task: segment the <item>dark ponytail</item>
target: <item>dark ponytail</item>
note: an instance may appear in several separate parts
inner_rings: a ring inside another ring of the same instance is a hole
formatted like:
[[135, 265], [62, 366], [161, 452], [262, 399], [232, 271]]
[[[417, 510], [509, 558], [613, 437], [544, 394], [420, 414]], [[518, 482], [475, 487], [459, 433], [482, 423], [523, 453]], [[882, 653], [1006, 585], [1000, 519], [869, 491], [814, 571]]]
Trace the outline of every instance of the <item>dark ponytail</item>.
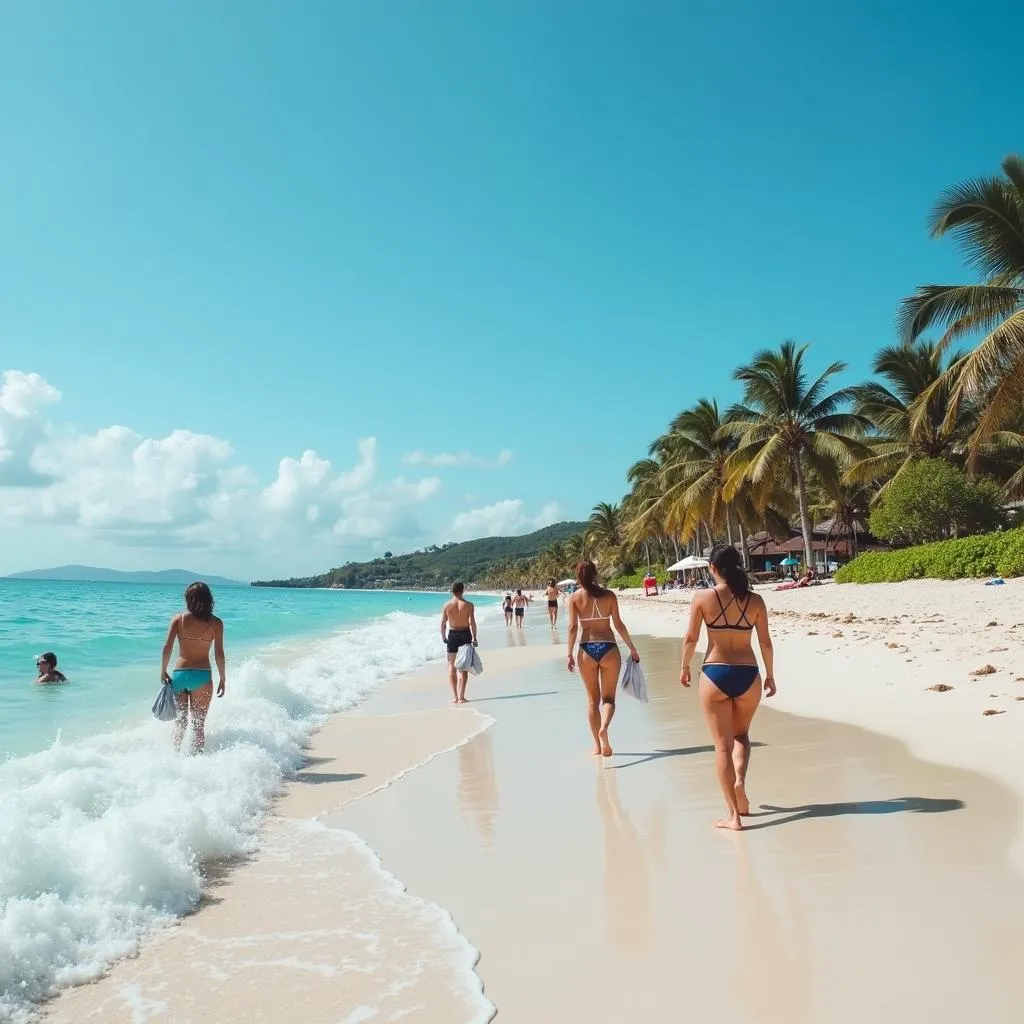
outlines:
[[589, 560], [584, 560], [577, 565], [576, 577], [579, 584], [589, 595], [595, 598], [600, 598], [611, 592], [597, 583], [597, 570], [595, 564]]
[[742, 565], [739, 553], [734, 546], [727, 544], [718, 544], [712, 550], [709, 557], [709, 561], [727, 585], [734, 596], [742, 598], [749, 594], [750, 590], [749, 579]]

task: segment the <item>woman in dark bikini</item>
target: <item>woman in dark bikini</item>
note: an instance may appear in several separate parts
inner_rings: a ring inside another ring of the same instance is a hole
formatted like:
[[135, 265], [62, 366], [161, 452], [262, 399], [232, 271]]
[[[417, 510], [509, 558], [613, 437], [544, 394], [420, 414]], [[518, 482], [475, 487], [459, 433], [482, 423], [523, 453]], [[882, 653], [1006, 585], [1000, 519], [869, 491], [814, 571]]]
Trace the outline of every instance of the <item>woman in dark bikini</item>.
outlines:
[[503, 603], [503, 608], [505, 619], [506, 626], [511, 626], [513, 617], [513, 607], [511, 594], [507, 593], [505, 596]]
[[[210, 648], [213, 644], [219, 679], [217, 697], [224, 696], [226, 680], [223, 621], [213, 614], [214, 598], [206, 583], [194, 582], [185, 591], [186, 611], [175, 616], [171, 621], [162, 654], [161, 677], [164, 684], [172, 687], [178, 712], [174, 732], [175, 750], [180, 748], [190, 717], [193, 725], [193, 752], [203, 751], [205, 743], [205, 720], [213, 695]], [[179, 655], [171, 676], [167, 670], [176, 639]]]
[[712, 549], [709, 560], [716, 587], [693, 596], [689, 625], [684, 641], [680, 683], [689, 688], [691, 680], [690, 665], [698, 643], [702, 624], [708, 628], [708, 645], [699, 685], [700, 698], [716, 750], [716, 770], [728, 810], [728, 817], [715, 823], [717, 827], [742, 830], [741, 816], [750, 813], [745, 784], [750, 755], [749, 727], [761, 699], [760, 673], [751, 643], [752, 632], [756, 631], [765, 670], [763, 684], [765, 696], [772, 697], [777, 690], [773, 676], [773, 648], [768, 629], [767, 612], [763, 598], [750, 592], [749, 581], [734, 546], [720, 544]]
[[616, 594], [598, 585], [596, 567], [592, 561], [582, 561], [576, 570], [580, 588], [568, 601], [569, 628], [567, 669], [572, 673], [576, 667], [574, 652], [577, 635], [582, 626], [582, 635], [579, 647], [579, 670], [586, 689], [588, 701], [588, 720], [595, 744], [594, 755], [611, 756], [613, 752], [607, 731], [615, 711], [615, 698], [622, 658], [612, 629], [616, 630], [629, 650], [633, 660], [639, 663], [640, 657], [621, 619]]

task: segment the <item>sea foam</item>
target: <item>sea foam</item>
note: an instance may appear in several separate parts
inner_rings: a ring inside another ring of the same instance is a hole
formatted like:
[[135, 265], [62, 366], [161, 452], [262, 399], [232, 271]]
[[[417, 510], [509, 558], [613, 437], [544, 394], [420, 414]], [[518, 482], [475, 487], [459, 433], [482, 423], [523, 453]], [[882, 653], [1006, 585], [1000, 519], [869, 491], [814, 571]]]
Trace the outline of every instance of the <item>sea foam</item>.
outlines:
[[231, 666], [226, 698], [214, 701], [207, 727], [207, 754], [198, 758], [174, 753], [169, 725], [154, 720], [70, 744], [56, 743], [46, 751], [0, 764], [0, 1021], [25, 1021], [33, 1006], [65, 986], [96, 978], [111, 962], [134, 951], [143, 935], [196, 908], [201, 892], [201, 866], [204, 861], [248, 855], [256, 849], [258, 821], [289, 771], [299, 766], [311, 734], [328, 714], [353, 706], [386, 679], [414, 669], [439, 656], [436, 620], [397, 612], [358, 628], [302, 643], [300, 648], [279, 645]]

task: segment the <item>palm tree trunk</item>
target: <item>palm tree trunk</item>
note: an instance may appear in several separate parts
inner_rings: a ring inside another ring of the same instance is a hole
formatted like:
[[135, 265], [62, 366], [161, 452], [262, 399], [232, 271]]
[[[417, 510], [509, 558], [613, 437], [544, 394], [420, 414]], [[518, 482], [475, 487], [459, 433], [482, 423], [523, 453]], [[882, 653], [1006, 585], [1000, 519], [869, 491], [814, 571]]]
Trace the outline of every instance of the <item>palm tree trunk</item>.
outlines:
[[742, 515], [738, 514], [737, 519], [740, 544], [740, 550], [743, 567], [749, 572], [750, 568], [750, 561]]
[[674, 552], [674, 561], [677, 562], [680, 560], [680, 551], [677, 536], [674, 534], [672, 534], [670, 539], [673, 546]]
[[650, 568], [650, 564], [649, 542], [645, 539], [644, 543], [645, 561], [648, 568]]
[[730, 508], [727, 504], [725, 507], [725, 514], [727, 538], [727, 542], [731, 547], [733, 544], [732, 518]]
[[798, 453], [793, 460], [793, 467], [797, 485], [797, 492], [805, 554], [805, 568], [813, 567], [812, 528], [808, 508], [805, 476], [800, 456]]

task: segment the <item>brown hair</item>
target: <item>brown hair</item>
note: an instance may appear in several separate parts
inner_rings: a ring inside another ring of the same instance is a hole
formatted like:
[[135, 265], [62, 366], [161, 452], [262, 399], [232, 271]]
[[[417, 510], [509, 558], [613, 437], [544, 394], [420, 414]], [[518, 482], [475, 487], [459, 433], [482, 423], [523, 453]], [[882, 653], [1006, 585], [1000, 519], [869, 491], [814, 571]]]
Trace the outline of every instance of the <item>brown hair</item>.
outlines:
[[463, 581], [457, 581], [452, 585], [451, 590], [452, 594], [457, 597], [461, 596], [463, 594], [465, 587]]
[[186, 588], [184, 596], [186, 607], [193, 616], [202, 621], [209, 621], [213, 618], [214, 600], [211, 590], [204, 582], [198, 581], [192, 583]]
[[56, 669], [57, 665], [57, 656], [52, 652], [47, 652], [38, 656], [38, 661], [41, 661], [49, 665], [51, 669]]
[[591, 597], [598, 598], [606, 595], [611, 592], [597, 583], [597, 568], [591, 560], [584, 560], [577, 565], [576, 577], [579, 584]]

